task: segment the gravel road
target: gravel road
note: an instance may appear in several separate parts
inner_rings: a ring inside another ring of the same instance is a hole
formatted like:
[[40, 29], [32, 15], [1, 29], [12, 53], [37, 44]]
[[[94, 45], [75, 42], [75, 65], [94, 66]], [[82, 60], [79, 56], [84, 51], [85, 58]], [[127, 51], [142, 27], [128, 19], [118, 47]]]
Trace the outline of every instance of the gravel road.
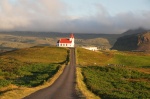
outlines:
[[28, 96], [27, 96], [24, 98], [22, 99], [78, 99], [78, 96], [76, 95], [75, 86], [75, 63], [76, 65], [75, 61], [76, 63], [75, 56], [75, 50], [74, 48], [70, 48], [70, 64], [67, 66], [65, 68], [63, 72], [59, 78], [57, 79], [53, 85], [46, 88], [40, 90]]

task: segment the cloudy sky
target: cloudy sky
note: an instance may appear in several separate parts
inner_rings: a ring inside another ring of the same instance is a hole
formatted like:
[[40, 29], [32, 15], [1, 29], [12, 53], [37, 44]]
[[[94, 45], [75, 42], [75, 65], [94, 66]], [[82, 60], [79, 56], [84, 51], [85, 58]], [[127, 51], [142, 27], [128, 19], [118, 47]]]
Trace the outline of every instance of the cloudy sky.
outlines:
[[150, 0], [0, 0], [0, 31], [4, 31], [5, 30], [9, 31], [13, 30], [22, 31], [48, 31], [63, 32], [94, 33], [121, 33], [129, 29], [132, 29], [142, 27], [149, 29], [150, 29]]

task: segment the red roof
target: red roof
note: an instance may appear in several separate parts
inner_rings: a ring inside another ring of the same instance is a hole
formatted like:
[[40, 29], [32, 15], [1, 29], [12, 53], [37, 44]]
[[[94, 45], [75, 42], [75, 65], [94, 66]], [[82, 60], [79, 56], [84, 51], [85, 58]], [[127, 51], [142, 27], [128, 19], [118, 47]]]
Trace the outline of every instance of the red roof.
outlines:
[[63, 38], [59, 40], [59, 43], [71, 43], [73, 41], [68, 40], [70, 39]]
[[70, 38], [74, 38], [73, 32], [70, 36]]

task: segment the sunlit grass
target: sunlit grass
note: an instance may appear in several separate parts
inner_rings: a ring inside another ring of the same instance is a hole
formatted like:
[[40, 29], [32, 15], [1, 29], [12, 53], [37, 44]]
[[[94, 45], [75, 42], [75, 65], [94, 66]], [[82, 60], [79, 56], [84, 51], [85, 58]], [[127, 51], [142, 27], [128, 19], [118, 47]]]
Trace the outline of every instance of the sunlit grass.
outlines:
[[91, 51], [81, 48], [77, 48], [77, 54], [78, 64], [82, 66], [91, 66], [95, 65], [106, 66], [110, 64], [115, 66], [116, 65], [132, 67], [144, 67], [142, 68], [149, 67], [150, 65], [150, 55], [146, 53], [136, 52], [137, 53], [133, 52], [126, 52], [110, 51], [101, 51], [97, 52]]
[[98, 65], [105, 65], [107, 61], [111, 59], [113, 57], [113, 53], [109, 52], [96, 52], [88, 50], [81, 48], [77, 48], [77, 54], [78, 64], [82, 66]]
[[4, 59], [15, 60], [23, 62], [29, 62], [30, 64], [30, 62], [34, 63], [32, 62], [45, 63], [58, 63], [62, 62], [66, 60], [67, 53], [67, 49], [63, 48], [53, 47], [35, 47], [31, 48], [28, 48], [14, 51], [7, 53], [5, 53], [0, 56], [0, 61], [2, 61]]
[[100, 96], [103, 99], [109, 99], [128, 98], [146, 98], [150, 97], [149, 94], [150, 82], [149, 84], [150, 77], [149, 79], [150, 69], [150, 54], [145, 52], [130, 52], [110, 51], [101, 51], [95, 52], [91, 51], [81, 48], [77, 48], [77, 62], [79, 66], [80, 66], [82, 71], [81, 71], [84, 77], [84, 81], [89, 90]]
[[[0, 56], [0, 91], [0, 95], [5, 93], [3, 92], [7, 91], [6, 92], [10, 90], [10, 89], [6, 87], [11, 85], [16, 86], [15, 88], [19, 87], [19, 88], [24, 86], [25, 87], [34, 87], [40, 85], [44, 83], [50, 78], [58, 71], [62, 64], [63, 64], [69, 61], [68, 59], [69, 55], [68, 57], [69, 52], [67, 48], [51, 47], [46, 46], [44, 47], [36, 47], [21, 49], [9, 52], [3, 53]], [[1, 90], [1, 89], [5, 89], [3, 90]]]
[[147, 56], [143, 55], [140, 55], [136, 54], [138, 55], [131, 54], [117, 53], [117, 55], [116, 53], [112, 59], [108, 61], [108, 63], [113, 64], [122, 64], [126, 66], [132, 66], [139, 67], [150, 66], [150, 60], [149, 62], [150, 58], [150, 57], [148, 54]]

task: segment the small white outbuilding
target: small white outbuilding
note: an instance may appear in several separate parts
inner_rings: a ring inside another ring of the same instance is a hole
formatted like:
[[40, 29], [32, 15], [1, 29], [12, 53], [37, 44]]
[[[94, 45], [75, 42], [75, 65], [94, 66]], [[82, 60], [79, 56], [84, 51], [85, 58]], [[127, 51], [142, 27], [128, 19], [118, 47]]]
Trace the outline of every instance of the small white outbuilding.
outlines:
[[82, 48], [93, 51], [98, 51], [98, 48], [96, 47], [82, 47]]

